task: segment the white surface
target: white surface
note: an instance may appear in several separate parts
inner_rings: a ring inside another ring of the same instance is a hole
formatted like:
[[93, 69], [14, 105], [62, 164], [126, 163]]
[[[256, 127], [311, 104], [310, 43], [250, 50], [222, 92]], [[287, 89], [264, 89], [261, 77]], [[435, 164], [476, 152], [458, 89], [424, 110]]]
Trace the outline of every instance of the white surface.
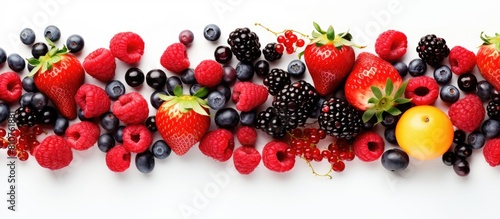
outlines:
[[[357, 160], [347, 163], [345, 172], [335, 175], [332, 180], [313, 176], [304, 161], [298, 159], [294, 170], [284, 174], [277, 174], [266, 169], [262, 163], [249, 177], [236, 174], [232, 162], [218, 163], [202, 155], [196, 146], [183, 157], [173, 155], [165, 160], [157, 160], [155, 170], [146, 176], [137, 171], [133, 163], [128, 171], [122, 174], [111, 173], [105, 165], [104, 154], [95, 147], [88, 151], [74, 153], [75, 159], [68, 168], [54, 172], [41, 168], [32, 157], [28, 162], [17, 162], [17, 212], [7, 211], [7, 171], [5, 150], [0, 158], [0, 218], [119, 218], [159, 217], [164, 218], [184, 218], [181, 209], [186, 209], [193, 214], [186, 218], [449, 218], [496, 217], [498, 205], [495, 200], [500, 196], [500, 169], [488, 167], [480, 151], [475, 151], [471, 160], [471, 174], [464, 178], [459, 177], [439, 159], [425, 162], [412, 161], [407, 171], [399, 176], [385, 170], [379, 162], [364, 163]], [[476, 52], [481, 42], [478, 36], [482, 30], [491, 35], [498, 30], [499, 15], [493, 1], [474, 1], [470, 2], [382, 0], [372, 1], [315, 1], [299, 2], [223, 0], [149, 1], [69, 1], [43, 0], [39, 1], [8, 1], [3, 3], [0, 12], [1, 33], [0, 46], [10, 53], [16, 52], [28, 58], [30, 49], [17, 41], [19, 32], [30, 25], [40, 37], [44, 27], [52, 23], [62, 29], [62, 40], [74, 33], [82, 35], [87, 43], [79, 59], [99, 47], [108, 47], [110, 38], [117, 32], [132, 31], [141, 35], [146, 43], [145, 53], [139, 66], [144, 72], [160, 67], [159, 58], [166, 47], [177, 40], [178, 33], [185, 28], [195, 32], [195, 41], [188, 51], [193, 68], [200, 60], [213, 58], [214, 47], [225, 43], [228, 33], [238, 27], [249, 27], [259, 35], [263, 45], [274, 40], [275, 36], [252, 24], [259, 22], [275, 30], [291, 28], [310, 34], [313, 20], [326, 27], [331, 24], [339, 31], [351, 30], [355, 42], [367, 45], [366, 51], [374, 52], [373, 44], [378, 34], [387, 29], [397, 29], [407, 34], [409, 42], [408, 52], [404, 60], [408, 62], [417, 56], [414, 48], [422, 35], [434, 33], [445, 38], [450, 48], [458, 44]], [[216, 43], [207, 42], [202, 35], [203, 27], [210, 23], [218, 24], [222, 30], [222, 38]], [[118, 61], [117, 78], [121, 79], [128, 66]], [[285, 68], [293, 56], [288, 56], [274, 66]], [[268, 141], [263, 132], [259, 132], [259, 149]], [[149, 99], [152, 90], [145, 85], [140, 91]], [[319, 171], [327, 169], [326, 161], [317, 165]], [[87, 76], [87, 82], [94, 83], [93, 79]], [[0, 71], [8, 71], [5, 64]]]

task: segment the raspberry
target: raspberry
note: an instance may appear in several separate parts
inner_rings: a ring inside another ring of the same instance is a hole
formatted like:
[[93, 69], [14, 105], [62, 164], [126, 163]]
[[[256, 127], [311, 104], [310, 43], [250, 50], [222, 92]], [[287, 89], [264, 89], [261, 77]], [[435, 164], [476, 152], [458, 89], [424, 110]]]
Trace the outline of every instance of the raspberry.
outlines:
[[149, 108], [147, 102], [141, 94], [137, 92], [130, 92], [132, 93], [125, 94], [119, 97], [119, 99], [113, 103], [112, 107], [112, 111], [115, 116], [124, 123], [128, 125], [131, 124], [138, 124], [143, 122], [147, 119], [149, 112]]
[[99, 126], [91, 122], [84, 121], [82, 122], [74, 123], [67, 128], [65, 133], [66, 139], [69, 143], [70, 147], [76, 150], [86, 150], [93, 146], [97, 141], [100, 135], [100, 130]]
[[286, 153], [287, 148], [290, 147], [286, 143], [279, 141], [271, 141], [266, 144], [263, 149], [262, 154], [262, 159], [265, 167], [272, 171], [279, 172], [285, 172], [290, 170], [294, 167], [295, 161], [295, 156], [291, 156]]
[[377, 133], [372, 131], [368, 131], [363, 133], [356, 137], [353, 143], [353, 147], [356, 158], [357, 156], [361, 161], [368, 162], [375, 161], [381, 157], [384, 151], [385, 144], [384, 139]]
[[83, 111], [85, 118], [93, 118], [98, 117], [108, 111], [109, 111], [111, 103], [106, 93], [102, 88], [92, 84], [83, 84], [77, 91], [75, 98], [77, 104]]
[[439, 93], [439, 87], [436, 81], [432, 78], [428, 76], [420, 76], [409, 79], [405, 92], [405, 97], [411, 99], [411, 102], [416, 105], [429, 105], [433, 104], [438, 97]]
[[118, 145], [110, 149], [106, 154], [106, 164], [111, 171], [116, 172], [123, 172], [129, 168], [130, 167], [131, 159], [131, 153], [122, 145]]
[[242, 126], [237, 130], [236, 135], [236, 136], [239, 142], [244, 146], [254, 146], [256, 142], [257, 134], [255, 128], [248, 126]]
[[227, 161], [232, 155], [234, 147], [234, 138], [233, 134], [229, 131], [225, 129], [219, 128], [220, 129], [213, 130], [204, 135], [199, 144], [199, 148], [203, 154], [221, 162]]
[[453, 125], [457, 128], [462, 130], [466, 132], [471, 132], [477, 129], [481, 124], [485, 116], [485, 110], [483, 106], [482, 102], [478, 96], [474, 94], [468, 94], [463, 98], [452, 104], [448, 110], [448, 114]]
[[14, 72], [6, 72], [1, 74], [0, 75], [0, 100], [7, 102], [14, 102], [18, 101], [22, 94], [22, 83], [20, 78], [19, 75]]
[[459, 46], [455, 46], [450, 50], [449, 59], [450, 65], [453, 73], [460, 75], [466, 73], [471, 72], [476, 64], [476, 58], [475, 53], [463, 47]]
[[268, 96], [268, 92], [266, 87], [262, 85], [255, 84], [251, 82], [237, 82], [234, 86], [233, 90], [232, 99], [236, 104], [236, 109], [243, 112], [248, 112], [263, 104], [267, 101]]
[[236, 170], [241, 174], [245, 174], [245, 175], [249, 174], [254, 171], [254, 170], [259, 164], [261, 160], [261, 156], [259, 152], [253, 147], [243, 146], [236, 148], [233, 154], [233, 160]]
[[189, 68], [190, 64], [187, 53], [187, 48], [184, 44], [180, 43], [174, 43], [169, 46], [166, 49], [163, 53], [160, 59], [160, 64], [165, 68], [168, 70], [177, 74], [181, 74], [185, 69]]
[[55, 170], [60, 169], [67, 166], [72, 162], [73, 156], [71, 148], [68, 142], [62, 137], [55, 135], [50, 135], [43, 140], [38, 146], [36, 146], [33, 152], [33, 155], [41, 167], [48, 168], [48, 169]]
[[490, 166], [494, 167], [500, 165], [500, 138], [495, 138], [487, 141], [483, 149], [483, 154], [486, 161]]
[[148, 149], [150, 145], [151, 145], [153, 140], [153, 136], [151, 132], [147, 129], [147, 127], [141, 124], [138, 124], [134, 125], [129, 125], [124, 128], [123, 133], [123, 145], [128, 151], [136, 153], [139, 153], [143, 152]]
[[223, 69], [221, 65], [217, 62], [213, 60], [203, 60], [205, 61], [201, 61], [199, 65], [195, 68], [194, 73], [195, 78], [198, 83], [202, 86], [210, 88], [213, 87], [217, 86], [221, 81], [224, 73], [223, 74]]
[[114, 78], [115, 74], [116, 65], [115, 58], [111, 52], [111, 51], [105, 48], [99, 48], [86, 56], [83, 62], [83, 68], [89, 75], [98, 80], [106, 83], [110, 81]]
[[389, 62], [393, 62], [401, 59], [403, 55], [405, 55], [407, 48], [407, 38], [405, 34], [399, 31], [393, 30], [387, 30], [379, 35], [375, 43], [375, 50], [379, 57]]
[[139, 62], [144, 52], [145, 44], [142, 38], [138, 34], [131, 32], [120, 32], [113, 36], [110, 42], [110, 50], [115, 57], [124, 62], [128, 64], [135, 64]]

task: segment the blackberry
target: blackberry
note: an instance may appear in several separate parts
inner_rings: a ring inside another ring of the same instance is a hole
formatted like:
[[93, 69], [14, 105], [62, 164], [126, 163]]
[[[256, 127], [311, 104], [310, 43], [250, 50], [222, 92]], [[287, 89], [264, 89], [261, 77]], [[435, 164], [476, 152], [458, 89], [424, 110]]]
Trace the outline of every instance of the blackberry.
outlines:
[[[287, 131], [284, 126], [285, 121], [284, 121], [275, 113], [275, 109], [272, 107], [268, 107], [265, 111], [261, 111], [257, 116], [257, 119], [255, 127], [258, 129], [260, 129], [268, 134], [274, 138], [281, 138], [285, 136]], [[286, 119], [288, 118], [283, 118]]]
[[360, 112], [355, 109], [350, 105], [344, 99], [332, 97], [328, 100], [324, 102], [321, 113], [318, 120], [320, 128], [324, 130], [328, 134], [335, 137], [339, 138], [343, 138], [347, 140], [352, 140], [360, 131], [363, 124], [361, 117]]
[[264, 56], [267, 61], [272, 62], [278, 60], [282, 57], [282, 54], [278, 53], [275, 48], [277, 44], [275, 43], [268, 43], [265, 47], [262, 52]]
[[30, 127], [34, 126], [36, 124], [37, 120], [36, 112], [30, 108], [28, 107], [18, 107], [20, 108], [16, 109], [14, 116], [15, 122], [18, 127], [24, 126], [26, 125]]
[[303, 80], [299, 80], [289, 85], [285, 85], [283, 89], [279, 91], [272, 103], [272, 105], [275, 109], [275, 113], [281, 118], [286, 118], [286, 122], [284, 125], [286, 130], [290, 130], [295, 128], [299, 126], [303, 126], [311, 114], [315, 107], [316, 103], [319, 99], [319, 95], [313, 86], [307, 82]]
[[250, 63], [258, 59], [261, 55], [260, 45], [259, 38], [256, 33], [252, 32], [249, 28], [245, 27], [246, 28], [238, 28], [233, 31], [229, 35], [227, 42], [230, 46], [234, 56], [240, 61]]
[[429, 34], [421, 38], [416, 49], [420, 58], [428, 64], [433, 67], [438, 67], [443, 60], [449, 55], [450, 49], [447, 47], [445, 39], [440, 38], [433, 34]]
[[268, 93], [274, 96], [282, 89], [287, 85], [291, 84], [290, 76], [287, 72], [281, 69], [275, 68], [270, 71], [270, 73], [263, 79], [263, 84], [268, 87]]
[[500, 101], [491, 100], [493, 101], [489, 101], [487, 107], [486, 106], [487, 111], [487, 115], [491, 118], [496, 119], [500, 119]]

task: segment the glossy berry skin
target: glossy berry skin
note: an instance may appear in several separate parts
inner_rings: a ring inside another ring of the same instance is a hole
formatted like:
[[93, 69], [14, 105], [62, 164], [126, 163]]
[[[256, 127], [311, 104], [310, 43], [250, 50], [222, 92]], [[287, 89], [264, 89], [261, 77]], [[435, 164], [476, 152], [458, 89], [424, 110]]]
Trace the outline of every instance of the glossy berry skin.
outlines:
[[15, 72], [20, 72], [24, 70], [26, 65], [26, 63], [24, 59], [18, 54], [16, 53], [11, 53], [7, 58], [7, 62], [10, 69]]
[[443, 102], [450, 103], [454, 103], [459, 100], [460, 96], [460, 91], [453, 85], [445, 85], [441, 87], [440, 92], [440, 97]]
[[150, 104], [156, 109], [158, 109], [160, 106], [164, 101], [165, 100], [160, 99], [159, 94], [165, 95], [169, 95], [168, 94], [166, 91], [162, 90], [156, 90], [151, 94], [150, 99]]
[[204, 29], [203, 34], [206, 40], [212, 41], [216, 41], [220, 38], [221, 34], [221, 30], [220, 29], [217, 25], [213, 24], [208, 24]]
[[153, 133], [158, 131], [158, 129], [156, 123], [156, 116], [149, 116], [146, 120], [145, 124], [147, 129], [151, 132]]
[[117, 130], [113, 133], [113, 138], [114, 138], [116, 142], [121, 143], [123, 143], [123, 131], [125, 127], [126, 126], [119, 126]]
[[455, 153], [450, 151], [448, 151], [443, 154], [442, 159], [443, 163], [447, 166], [452, 166], [456, 161], [457, 157]]
[[457, 129], [457, 130], [454, 131], [454, 134], [453, 143], [457, 144], [464, 143], [466, 139], [466, 133], [462, 130]]
[[64, 135], [66, 130], [69, 126], [69, 121], [64, 117], [58, 117], [55, 122], [53, 130], [56, 135], [62, 136]]
[[461, 144], [457, 144], [454, 149], [454, 153], [460, 158], [467, 158], [471, 156], [473, 152], [472, 149], [472, 148], [469, 144], [463, 143]]
[[421, 59], [418, 58], [416, 59], [411, 60], [408, 66], [408, 71], [411, 76], [415, 77], [424, 75], [426, 73], [427, 67], [426, 63]]
[[470, 133], [467, 138], [467, 142], [471, 147], [473, 149], [479, 149], [483, 147], [486, 141], [486, 137], [485, 136], [482, 132], [476, 131], [471, 133]]
[[384, 127], [394, 128], [396, 125], [399, 118], [396, 116], [395, 116], [388, 114], [389, 115], [385, 115], [384, 118], [381, 123]]
[[115, 140], [112, 135], [113, 134], [107, 133], [103, 133], [105, 134], [100, 135], [97, 142], [97, 147], [98, 145], [99, 150], [105, 153], [112, 149], [115, 145]]
[[145, 151], [137, 154], [135, 158], [135, 164], [140, 173], [148, 173], [152, 172], [155, 166], [155, 160], [153, 154], [148, 150]]
[[48, 25], [44, 30], [44, 37], [49, 39], [50, 41], [55, 42], [59, 40], [61, 36], [61, 32], [59, 28], [58, 27], [53, 25]]
[[223, 83], [228, 85], [232, 84], [236, 81], [237, 77], [235, 68], [229, 65], [224, 65], [223, 68], [223, 74], [222, 81]]
[[207, 103], [210, 108], [214, 110], [218, 110], [223, 109], [226, 103], [226, 99], [224, 95], [220, 92], [216, 90], [215, 91], [211, 91], [208, 95], [207, 99]]
[[405, 77], [408, 73], [408, 65], [406, 63], [402, 62], [396, 62], [392, 64], [396, 69], [400, 75], [401, 77]]
[[31, 107], [31, 101], [34, 94], [34, 92], [27, 92], [23, 94], [22, 93], [21, 99], [20, 97], [19, 102], [20, 106], [25, 107]]
[[466, 73], [461, 75], [460, 75], [457, 82], [459, 89], [465, 92], [472, 92], [476, 91], [477, 81], [477, 80], [476, 76], [471, 73]]
[[470, 172], [470, 167], [468, 161], [464, 159], [459, 159], [453, 164], [453, 168], [456, 174], [460, 176], [467, 176]]
[[401, 171], [405, 169], [406, 169], [409, 164], [409, 157], [407, 153], [402, 150], [398, 149], [389, 149], [383, 153], [381, 158], [381, 162], [384, 168], [391, 171]]
[[180, 76], [181, 81], [185, 84], [192, 84], [196, 83], [196, 78], [194, 76], [194, 69], [190, 68], [188, 68], [181, 73], [181, 78]]
[[100, 116], [100, 124], [103, 129], [109, 132], [113, 132], [118, 129], [120, 120], [111, 112], [107, 112]]
[[254, 64], [254, 68], [255, 74], [257, 74], [259, 76], [264, 77], [268, 75], [270, 71], [270, 65], [268, 61], [264, 60], [259, 60]]
[[70, 53], [74, 53], [75, 54], [80, 52], [83, 50], [85, 43], [83, 37], [77, 34], [73, 34], [68, 37], [66, 41], [66, 45]]
[[167, 79], [166, 73], [162, 70], [158, 69], [153, 69], [148, 72], [146, 76], [146, 83], [152, 88], [158, 90], [158, 89], [162, 89], [165, 87]]
[[389, 143], [397, 145], [397, 140], [395, 136], [395, 129], [393, 128], [386, 128], [384, 132], [384, 138], [385, 138], [388, 143], [389, 141]]
[[29, 45], [33, 44], [36, 38], [36, 35], [32, 28], [24, 28], [20, 33], [20, 39], [23, 44], [28, 45]]
[[254, 74], [254, 70], [253, 65], [241, 62], [239, 62], [236, 67], [235, 69], [236, 71], [237, 79], [241, 81], [250, 81], [252, 78]]
[[143, 72], [141, 69], [134, 67], [132, 67], [127, 70], [125, 74], [125, 80], [128, 85], [132, 87], [137, 87], [143, 84], [145, 77]]
[[151, 148], [151, 150], [155, 158], [156, 157], [158, 159], [166, 159], [171, 153], [171, 149], [169, 145], [163, 140], [159, 140], [155, 142], [154, 142]]
[[217, 86], [215, 90], [221, 93], [225, 98], [226, 102], [228, 102], [231, 98], [231, 88], [229, 86], [222, 84], [221, 84]]
[[221, 45], [216, 48], [214, 53], [214, 57], [216, 61], [222, 64], [228, 63], [232, 58], [232, 52], [230, 48], [230, 47]]
[[9, 105], [3, 102], [0, 102], [0, 124], [2, 124], [6, 121], [10, 114], [10, 109]]
[[[189, 91], [190, 95], [194, 95], [201, 87], [202, 89], [202, 86], [200, 84], [196, 83], [194, 84], [193, 84], [190, 86]], [[206, 95], [201, 97], [199, 97], [203, 99], [207, 97], [208, 95], [208, 94]]]
[[6, 62], [7, 59], [7, 55], [4, 49], [0, 48], [0, 65]]
[[47, 96], [40, 92], [35, 92], [31, 98], [31, 106], [39, 111], [43, 109], [46, 105], [47, 107], [48, 101], [49, 101]]
[[192, 31], [190, 30], [184, 30], [180, 32], [178, 38], [181, 43], [187, 46], [191, 45], [191, 44], [194, 40], [194, 35]]
[[24, 77], [22, 81], [22, 85], [23, 89], [27, 92], [35, 92], [39, 89], [37, 89], [33, 79], [33, 77]]
[[174, 95], [174, 88], [177, 86], [183, 87], [182, 80], [177, 76], [173, 76], [168, 78], [166, 84], [166, 88], [167, 92], [171, 95]]
[[489, 118], [482, 123], [481, 127], [481, 131], [485, 136], [488, 139], [494, 138], [498, 136], [500, 133], [500, 121], [493, 119]]
[[45, 43], [41, 42], [34, 43], [31, 49], [31, 53], [34, 58], [38, 58], [45, 55], [48, 51], [49, 50], [47, 45]]
[[240, 119], [238, 113], [235, 109], [231, 108], [226, 108], [216, 111], [215, 120], [216, 125], [220, 128], [224, 128], [230, 130], [234, 129], [238, 124]]
[[250, 110], [252, 111], [245, 112], [241, 112], [240, 115], [240, 121], [241, 125], [248, 126], [254, 126], [256, 122], [257, 118], [257, 114], [255, 110]]
[[117, 80], [113, 80], [109, 82], [108, 82], [106, 86], [105, 87], [105, 91], [111, 100], [118, 100], [118, 98], [126, 92], [124, 84], [121, 81]]
[[433, 74], [434, 78], [438, 84], [442, 84], [440, 85], [446, 84], [451, 81], [452, 77], [452, 73], [451, 69], [447, 66], [446, 65], [442, 65], [434, 70]]
[[482, 80], [477, 83], [477, 87], [476, 92], [477, 96], [483, 101], [487, 101], [491, 99], [491, 93], [494, 88], [493, 87], [489, 82], [485, 80]]
[[289, 64], [287, 68], [287, 71], [290, 75], [291, 76], [295, 78], [300, 78], [304, 75], [306, 68], [306, 67], [305, 63], [300, 60], [296, 59], [297, 60], [292, 60]]

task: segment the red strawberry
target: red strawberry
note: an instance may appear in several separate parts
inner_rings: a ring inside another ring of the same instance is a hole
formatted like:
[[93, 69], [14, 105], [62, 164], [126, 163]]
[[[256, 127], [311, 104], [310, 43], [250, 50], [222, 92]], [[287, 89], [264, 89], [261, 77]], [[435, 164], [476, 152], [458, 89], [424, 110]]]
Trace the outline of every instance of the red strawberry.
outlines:
[[352, 36], [348, 33], [335, 34], [333, 27], [331, 25], [326, 32], [321, 29], [318, 24], [314, 23], [315, 28], [317, 32], [313, 32], [314, 39], [305, 49], [303, 53], [307, 68], [312, 78], [315, 88], [320, 95], [325, 96], [332, 93], [341, 83], [349, 73], [355, 61], [355, 54], [352, 46], [360, 47], [350, 42]]
[[194, 144], [198, 143], [208, 130], [210, 126], [210, 119], [208, 107], [206, 101], [198, 97], [206, 95], [207, 90], [203, 88], [199, 90], [192, 96], [183, 94], [180, 85], [174, 89], [175, 96], [170, 96], [162, 95], [159, 97], [165, 101], [159, 108], [156, 114], [156, 125], [160, 134], [165, 141], [177, 155], [184, 155]]
[[482, 45], [479, 49], [476, 56], [477, 67], [484, 78], [493, 85], [495, 89], [500, 90], [500, 34], [496, 33], [494, 37], [491, 37], [481, 33], [481, 39], [484, 41]]
[[382, 121], [383, 112], [387, 112], [393, 115], [397, 115], [402, 112], [394, 106], [411, 101], [402, 97], [406, 87], [407, 82], [404, 82], [398, 72], [390, 63], [383, 60], [374, 54], [364, 52], [359, 54], [353, 68], [346, 81], [345, 88], [346, 100], [357, 109], [365, 112], [362, 118], [366, 122], [375, 115], [378, 122]]
[[85, 77], [85, 73], [81, 63], [76, 57], [68, 53], [66, 46], [59, 50], [53, 43], [49, 41], [51, 48], [47, 54], [37, 59], [32, 58], [27, 61], [32, 65], [35, 66], [29, 75], [34, 77], [34, 81], [37, 88], [43, 93], [48, 96], [62, 115], [71, 120], [76, 118], [77, 114], [77, 109], [75, 99], [75, 95], [79, 87], [83, 84]]

